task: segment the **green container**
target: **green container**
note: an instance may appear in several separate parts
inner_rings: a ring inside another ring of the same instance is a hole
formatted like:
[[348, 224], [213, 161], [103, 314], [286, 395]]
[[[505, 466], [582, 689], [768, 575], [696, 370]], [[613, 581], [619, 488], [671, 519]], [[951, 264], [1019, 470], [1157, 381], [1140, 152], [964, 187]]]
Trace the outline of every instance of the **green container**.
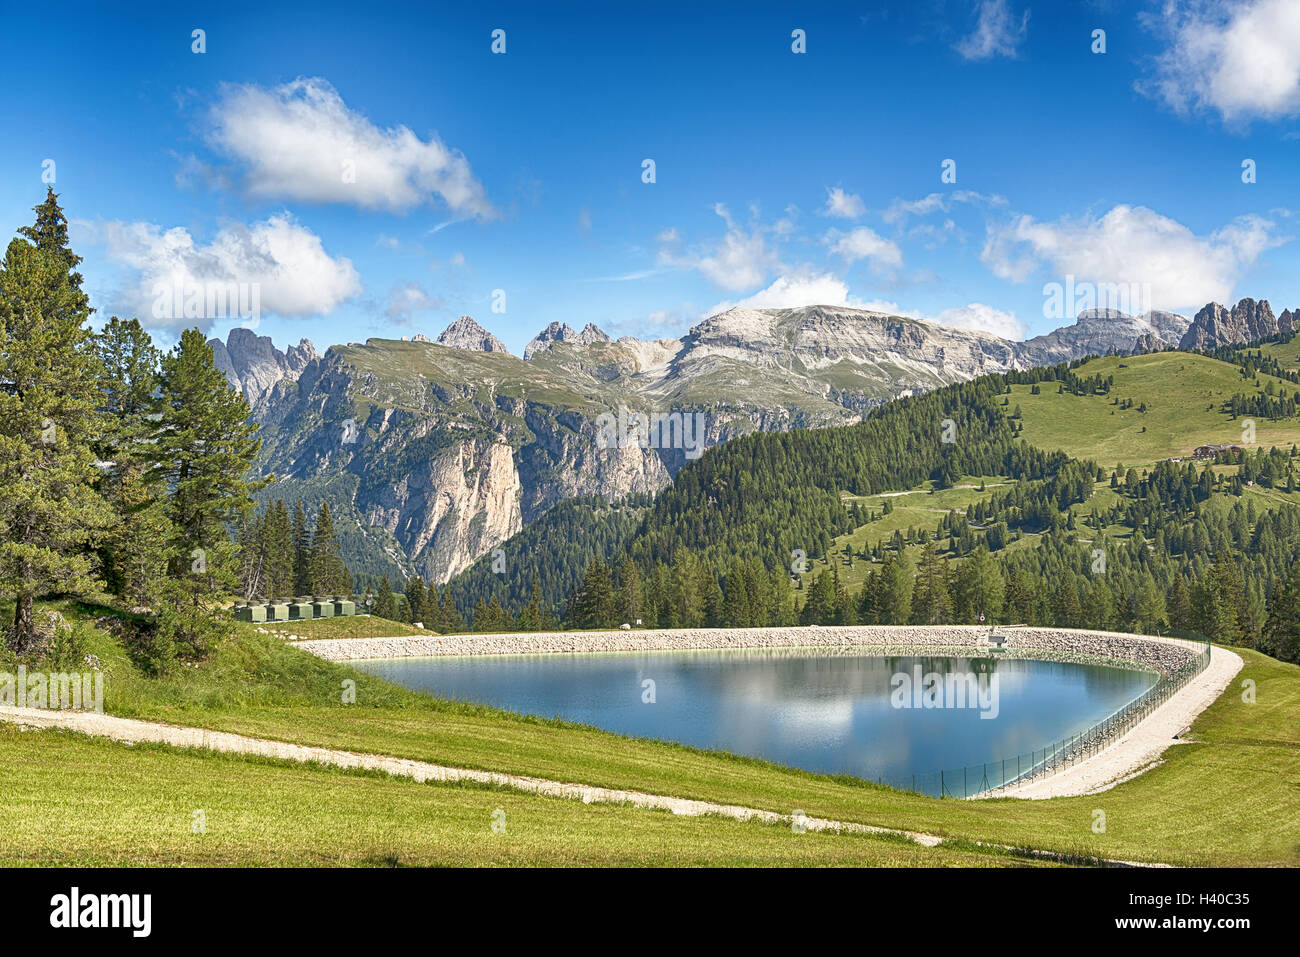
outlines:
[[265, 605], [248, 605], [241, 608], [236, 609], [237, 619], [248, 622], [267, 622], [267, 609]]
[[348, 600], [338, 600], [333, 603], [335, 616], [355, 616], [356, 612], [356, 607], [355, 602]]
[[334, 603], [330, 601], [318, 601], [313, 603], [312, 607], [314, 610], [315, 617], [322, 618], [329, 618], [334, 617], [335, 613]]
[[290, 616], [290, 606], [286, 603], [281, 602], [279, 603], [273, 603], [267, 606], [267, 621], [288, 621]]
[[305, 602], [297, 602], [289, 604], [289, 620], [301, 620], [313, 618], [313, 605]]

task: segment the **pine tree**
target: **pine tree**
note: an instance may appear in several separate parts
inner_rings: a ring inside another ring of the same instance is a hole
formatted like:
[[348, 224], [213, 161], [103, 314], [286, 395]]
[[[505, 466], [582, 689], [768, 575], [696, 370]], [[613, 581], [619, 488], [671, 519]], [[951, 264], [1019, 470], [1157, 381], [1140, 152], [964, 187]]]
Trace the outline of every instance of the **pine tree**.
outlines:
[[494, 595], [487, 609], [488, 625], [485, 630], [496, 632], [508, 632], [514, 629], [514, 623], [510, 615], [503, 607], [498, 596]]
[[919, 563], [912, 596], [912, 623], [926, 625], [947, 624], [951, 621], [953, 606], [946, 565], [937, 555], [934, 543], [928, 543], [924, 548]]
[[957, 620], [969, 623], [978, 623], [982, 614], [985, 622], [992, 623], [1000, 619], [1005, 595], [1005, 584], [999, 564], [994, 560], [985, 546], [979, 545], [960, 567], [956, 577], [955, 607], [958, 611]]
[[266, 511], [263, 533], [265, 545], [266, 577], [266, 591], [268, 599], [292, 597], [294, 582], [294, 555], [291, 520], [285, 503], [278, 499]]
[[190, 654], [202, 654], [209, 634], [217, 634], [221, 622], [214, 599], [237, 588], [236, 550], [226, 528], [253, 505], [250, 493], [267, 483], [249, 481], [247, 476], [260, 447], [256, 425], [249, 423], [248, 400], [231, 389], [224, 374], [216, 368], [212, 349], [197, 328], [183, 331], [178, 344], [161, 362], [159, 420], [155, 441], [145, 453], [150, 465], [150, 476], [166, 483], [169, 491], [167, 510], [171, 525], [165, 627]]
[[1300, 560], [1292, 565], [1288, 580], [1275, 591], [1259, 647], [1264, 653], [1285, 661], [1300, 661]]
[[335, 534], [331, 511], [327, 502], [322, 502], [318, 513], [308, 557], [308, 567], [311, 589], [314, 594], [327, 595], [345, 594], [351, 591], [350, 576], [340, 556], [340, 548]]
[[799, 616], [799, 623], [804, 625], [813, 624], [832, 624], [838, 612], [835, 581], [831, 572], [823, 569], [814, 579], [807, 591], [807, 595]]
[[397, 620], [397, 607], [388, 577], [385, 573], [382, 577], [377, 595], [375, 597], [372, 614], [378, 617], [390, 620]]
[[99, 363], [102, 419], [104, 426], [93, 449], [102, 464], [97, 489], [113, 511], [112, 524], [99, 536], [97, 553], [108, 591], [135, 605], [150, 605], [155, 601], [166, 573], [167, 543], [171, 536], [166, 510], [166, 490], [159, 480], [148, 475], [148, 463], [143, 454], [156, 427], [150, 417], [155, 410], [160, 354], [138, 320], [113, 317], [94, 338], [94, 349]]
[[575, 592], [569, 617], [576, 628], [611, 628], [616, 611], [613, 585], [608, 566], [597, 559], [589, 565], [579, 589]]
[[407, 605], [413, 625], [415, 622], [428, 623], [429, 617], [425, 604], [427, 591], [426, 582], [418, 575], [407, 580], [405, 590]]
[[635, 624], [641, 615], [643, 599], [640, 575], [636, 566], [630, 559], [624, 559], [619, 568], [619, 581], [615, 603], [614, 617], [621, 623]]
[[480, 598], [477, 602], [472, 614], [472, 630], [476, 633], [486, 633], [494, 630], [487, 604]]
[[1192, 595], [1184, 575], [1176, 574], [1173, 580], [1171, 591], [1167, 603], [1169, 621], [1172, 627], [1184, 631], [1193, 631], [1193, 616]]
[[1069, 628], [1078, 627], [1082, 621], [1083, 613], [1081, 602], [1073, 574], [1067, 573], [1062, 574], [1053, 605], [1053, 610], [1056, 626]]
[[444, 588], [444, 601], [440, 618], [441, 626], [440, 631], [445, 634], [457, 634], [466, 631], [464, 619], [457, 607], [455, 600], [450, 588]]
[[293, 578], [292, 593], [297, 596], [305, 596], [311, 592], [310, 553], [310, 536], [306, 514], [302, 501], [298, 500], [295, 506], [291, 526]]
[[0, 587], [15, 598], [14, 621], [7, 640], [14, 651], [25, 654], [38, 644], [34, 600], [55, 589], [68, 594], [87, 593], [97, 588], [87, 550], [111, 520], [111, 508], [93, 488], [97, 479], [92, 446], [101, 427], [97, 369], [86, 324], [91, 312], [75, 267], [81, 260], [68, 248], [66, 220], [51, 189], [37, 211], [36, 225], [22, 228], [7, 249], [0, 270]]

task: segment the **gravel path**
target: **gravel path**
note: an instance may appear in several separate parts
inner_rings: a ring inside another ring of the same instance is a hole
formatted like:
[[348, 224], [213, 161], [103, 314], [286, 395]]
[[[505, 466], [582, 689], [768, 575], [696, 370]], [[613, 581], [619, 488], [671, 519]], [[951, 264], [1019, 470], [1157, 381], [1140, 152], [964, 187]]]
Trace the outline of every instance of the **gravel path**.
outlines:
[[[59, 729], [112, 739], [124, 743], [159, 743], [182, 748], [196, 748], [347, 768], [374, 770], [420, 782], [454, 783], [463, 781], [505, 787], [543, 796], [580, 800], [586, 803], [612, 803], [665, 811], [684, 816], [714, 815], [741, 821], [754, 821], [818, 832], [900, 836], [930, 848], [944, 843], [940, 836], [856, 823], [807, 816], [797, 811], [787, 814], [741, 806], [548, 780], [534, 777], [450, 767], [426, 762], [260, 739], [231, 733], [163, 724], [90, 712], [60, 711], [0, 706], [0, 719], [29, 729]], [[1016, 852], [1050, 860], [1062, 857], [1056, 853], [974, 841], [979, 846]], [[1141, 867], [1162, 867], [1167, 865], [1117, 860], [1103, 860], [1106, 865]]]
[[1109, 746], [1085, 760], [1052, 775], [1032, 780], [1022, 785], [1004, 790], [977, 795], [973, 798], [1008, 797], [1035, 799], [1092, 794], [1104, 791], [1155, 766], [1167, 748], [1182, 743], [1178, 737], [1228, 686], [1244, 665], [1243, 658], [1231, 651], [1216, 647], [1212, 652], [1209, 666], [1145, 719]]

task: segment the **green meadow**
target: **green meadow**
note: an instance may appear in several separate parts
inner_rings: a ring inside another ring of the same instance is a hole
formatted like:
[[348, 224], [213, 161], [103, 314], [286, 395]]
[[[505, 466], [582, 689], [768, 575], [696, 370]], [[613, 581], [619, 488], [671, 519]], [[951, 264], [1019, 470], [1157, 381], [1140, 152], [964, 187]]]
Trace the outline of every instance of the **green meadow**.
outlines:
[[[669, 814], [464, 786], [423, 784], [324, 768], [155, 747], [128, 747], [60, 732], [20, 732], [0, 725], [0, 761], [7, 787], [0, 808], [0, 859], [27, 863], [524, 864], [1019, 864], [1021, 860], [975, 842], [1057, 852], [1078, 859], [1114, 858], [1191, 865], [1300, 865], [1300, 668], [1246, 650], [1244, 673], [1194, 725], [1188, 742], [1172, 748], [1159, 767], [1099, 795], [1046, 801], [935, 799], [893, 791], [857, 779], [814, 774], [733, 755], [620, 736], [563, 721], [537, 719], [421, 695], [318, 658], [244, 625], [202, 665], [159, 680], [136, 670], [128, 650], [104, 628], [82, 626], [85, 648], [103, 661], [107, 712], [297, 743], [732, 804], [936, 834], [952, 843], [933, 849], [873, 837], [799, 834], [777, 826]], [[108, 612], [64, 603], [61, 610], [84, 621]], [[507, 837], [491, 832], [491, 814], [498, 806], [506, 811]], [[192, 811], [205, 810], [207, 835], [191, 832]], [[1107, 832], [1092, 832], [1093, 810], [1106, 811]], [[344, 682], [356, 682], [356, 704], [344, 704]], [[1241, 682], [1254, 682], [1255, 703], [1242, 700]]]

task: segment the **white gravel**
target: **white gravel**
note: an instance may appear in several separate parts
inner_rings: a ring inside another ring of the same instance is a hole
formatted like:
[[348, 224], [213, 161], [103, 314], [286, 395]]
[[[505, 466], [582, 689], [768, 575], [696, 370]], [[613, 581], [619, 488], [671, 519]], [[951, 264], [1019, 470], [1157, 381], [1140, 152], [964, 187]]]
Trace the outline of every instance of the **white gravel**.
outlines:
[[1229, 650], [1215, 647], [1212, 652], [1209, 666], [1145, 719], [1103, 750], [1083, 761], [1058, 772], [1009, 789], [978, 795], [974, 798], [1009, 797], [1035, 799], [1092, 794], [1107, 790], [1161, 763], [1160, 758], [1169, 747], [1183, 743], [1176, 737], [1227, 688], [1244, 664], [1240, 656]]

